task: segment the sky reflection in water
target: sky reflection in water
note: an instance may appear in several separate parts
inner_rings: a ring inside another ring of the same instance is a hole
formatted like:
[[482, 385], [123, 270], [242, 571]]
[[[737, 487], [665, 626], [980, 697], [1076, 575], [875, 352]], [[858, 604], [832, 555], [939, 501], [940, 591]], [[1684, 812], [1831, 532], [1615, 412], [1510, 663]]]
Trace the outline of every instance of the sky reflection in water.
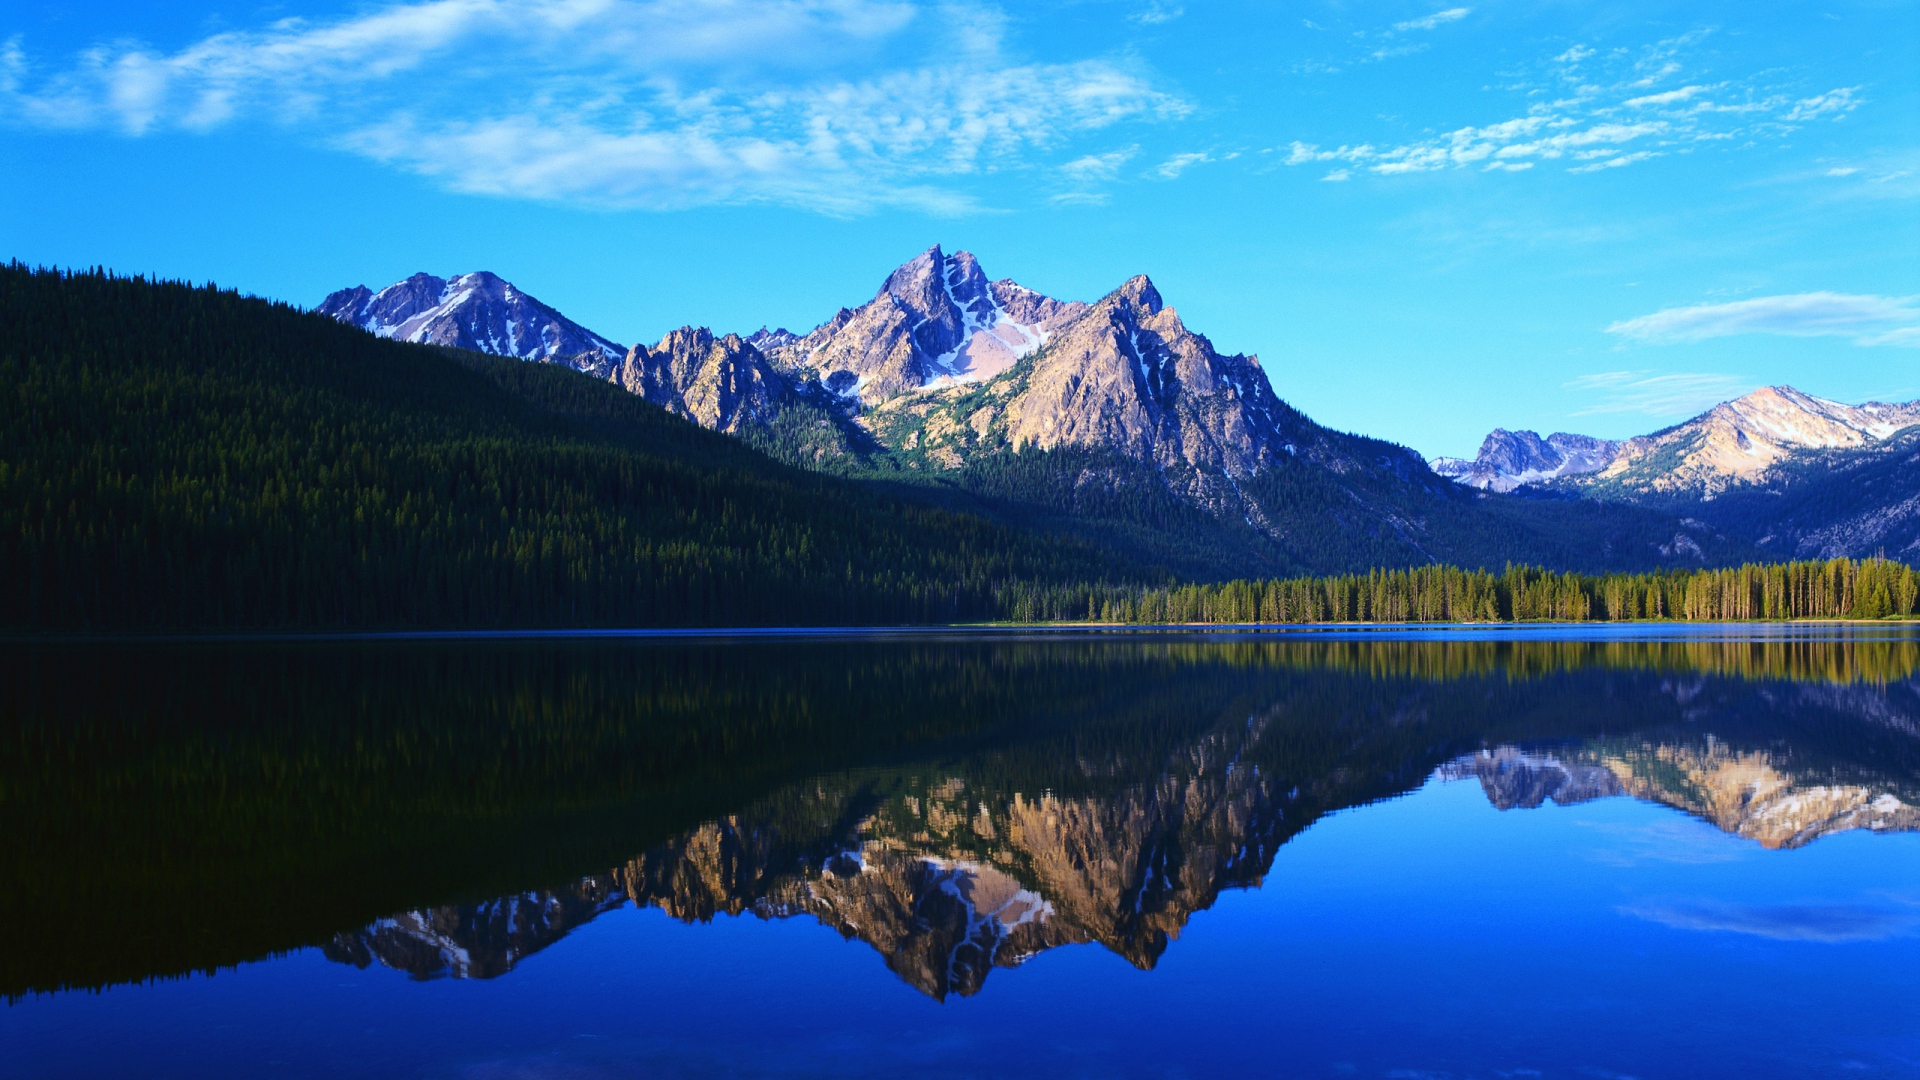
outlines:
[[[1920, 691], [1914, 642], [1838, 640], [1808, 645], [1562, 644], [1472, 652], [1429, 643], [1259, 644], [908, 642], [315, 646], [175, 650], [153, 661], [142, 698], [73, 689], [70, 655], [11, 656], [9, 834], [7, 924], [23, 930], [0, 973], [19, 998], [0, 1015], [0, 1040], [19, 1075], [794, 1076], [883, 1074], [1137, 1076], [1904, 1076], [1920, 1071]], [[235, 962], [212, 976], [136, 981]]]

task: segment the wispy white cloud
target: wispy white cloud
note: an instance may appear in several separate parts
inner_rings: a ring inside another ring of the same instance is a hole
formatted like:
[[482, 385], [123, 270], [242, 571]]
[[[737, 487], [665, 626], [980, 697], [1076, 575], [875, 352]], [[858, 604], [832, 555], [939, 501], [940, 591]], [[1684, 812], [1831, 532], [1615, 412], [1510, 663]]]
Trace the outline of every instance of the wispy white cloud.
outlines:
[[1383, 46], [1372, 51], [1362, 59], [1363, 63], [1377, 62], [1403, 56], [1414, 55], [1428, 50], [1431, 46], [1425, 42], [1416, 42], [1397, 45]]
[[1747, 334], [1769, 334], [1804, 337], [1823, 336], [1851, 337], [1862, 345], [1915, 344], [1915, 328], [1920, 326], [1920, 309], [1914, 298], [1845, 294], [1824, 291], [1762, 297], [1733, 302], [1672, 308], [1610, 324], [1605, 331], [1633, 340], [1652, 343], [1694, 342], [1714, 338]]
[[1144, 8], [1129, 15], [1129, 20], [1142, 25], [1157, 25], [1171, 22], [1181, 17], [1185, 12], [1185, 8], [1179, 5], [1166, 3], [1161, 0], [1150, 0]]
[[1855, 110], [1862, 103], [1858, 95], [1859, 87], [1837, 89], [1816, 96], [1799, 100], [1781, 118], [1788, 122], [1804, 122], [1827, 117], [1839, 118]]
[[[259, 29], [214, 34], [170, 54], [127, 42], [89, 50], [60, 68], [37, 71], [17, 38], [0, 49], [0, 123], [141, 134], [267, 123], [417, 173], [458, 191], [604, 205], [664, 208], [718, 202], [774, 202], [845, 214], [893, 204], [951, 213], [971, 205], [956, 178], [1058, 154], [1079, 137], [1121, 122], [1178, 118], [1189, 109], [1132, 62], [1102, 59], [1055, 63], [1016, 63], [1000, 48], [1006, 17], [994, 7], [936, 8], [900, 0], [423, 0], [382, 6], [336, 21], [284, 20]], [[891, 60], [908, 52], [938, 60]]]
[[1140, 148], [1136, 145], [1121, 149], [1084, 156], [1061, 165], [1058, 170], [1071, 180], [1084, 182], [1110, 179], [1117, 175], [1120, 169], [1137, 155]]
[[1623, 104], [1630, 108], [1642, 108], [1652, 106], [1670, 105], [1689, 100], [1707, 91], [1707, 87], [1699, 85], [1691, 85], [1672, 90], [1628, 99]]
[[1737, 397], [1755, 388], [1748, 380], [1734, 375], [1711, 373], [1680, 373], [1658, 374], [1647, 371], [1616, 371], [1584, 375], [1565, 383], [1566, 389], [1598, 395], [1596, 403], [1577, 411], [1575, 416], [1637, 413], [1657, 418], [1669, 418], [1694, 415], [1721, 402]]
[[1216, 160], [1207, 152], [1189, 152], [1174, 155], [1163, 162], [1155, 169], [1155, 175], [1163, 179], [1174, 179], [1193, 166], [1212, 162]]
[[1580, 174], [1620, 168], [1713, 143], [1777, 139], [1807, 123], [1840, 119], [1860, 105], [1859, 88], [1841, 88], [1803, 99], [1763, 87], [1753, 80], [1705, 82], [1687, 80], [1686, 55], [1706, 34], [1699, 31], [1630, 51], [1615, 50], [1603, 55], [1591, 47], [1576, 45], [1554, 56], [1541, 77], [1511, 88], [1535, 99], [1522, 114], [1491, 124], [1466, 126], [1395, 144], [1347, 143], [1331, 150], [1300, 140], [1286, 147], [1288, 165], [1336, 161], [1351, 169], [1387, 176], [1474, 166], [1486, 171], [1517, 171], [1523, 163], [1565, 161], [1567, 172]]
[[1424, 17], [1393, 24], [1396, 31], [1431, 30], [1443, 24], [1460, 20], [1470, 14], [1471, 9], [1466, 7], [1454, 7]]

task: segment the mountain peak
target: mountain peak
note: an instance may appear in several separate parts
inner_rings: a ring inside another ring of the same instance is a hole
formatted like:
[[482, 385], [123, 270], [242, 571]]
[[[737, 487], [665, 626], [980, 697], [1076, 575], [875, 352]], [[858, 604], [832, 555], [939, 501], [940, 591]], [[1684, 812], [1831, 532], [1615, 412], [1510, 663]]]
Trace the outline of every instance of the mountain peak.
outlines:
[[422, 271], [374, 293], [362, 286], [331, 293], [316, 311], [388, 339], [435, 344], [529, 360], [559, 362], [584, 369], [604, 367], [622, 357], [627, 349], [571, 321], [491, 271], [480, 270], [446, 280]]
[[1505, 492], [1525, 484], [1571, 476], [1587, 475], [1605, 469], [1619, 453], [1621, 443], [1557, 431], [1543, 440], [1536, 431], [1494, 428], [1484, 440], [1475, 459], [1435, 458], [1429, 465], [1437, 473], [1470, 487]]
[[1147, 275], [1139, 274], [1125, 282], [1113, 295], [1126, 300], [1145, 310], [1148, 315], [1157, 315], [1164, 306], [1163, 298]]

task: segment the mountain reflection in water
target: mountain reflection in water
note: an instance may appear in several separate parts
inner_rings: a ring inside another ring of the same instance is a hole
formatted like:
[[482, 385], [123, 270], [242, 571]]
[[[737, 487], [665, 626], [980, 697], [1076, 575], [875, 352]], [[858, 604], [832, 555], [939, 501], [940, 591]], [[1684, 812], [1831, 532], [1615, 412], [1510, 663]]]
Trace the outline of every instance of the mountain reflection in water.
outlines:
[[901, 979], [934, 998], [979, 993], [989, 972], [1061, 945], [1098, 943], [1146, 970], [1223, 890], [1260, 886], [1281, 846], [1326, 814], [1406, 793], [1431, 779], [1477, 780], [1501, 809], [1628, 796], [1672, 806], [1767, 848], [1793, 848], [1845, 829], [1913, 830], [1920, 819], [1920, 645], [1908, 637], [1835, 634], [1816, 640], [1456, 642], [1178, 639], [681, 641], [16, 648], [0, 659], [0, 712], [10, 747], [0, 779], [4, 924], [37, 927], [32, 939], [0, 954], [0, 991], [11, 995], [204, 971], [315, 944], [341, 963], [390, 966], [416, 977], [492, 978], [603, 913], [632, 902], [696, 923], [722, 915], [813, 919], [872, 946]]

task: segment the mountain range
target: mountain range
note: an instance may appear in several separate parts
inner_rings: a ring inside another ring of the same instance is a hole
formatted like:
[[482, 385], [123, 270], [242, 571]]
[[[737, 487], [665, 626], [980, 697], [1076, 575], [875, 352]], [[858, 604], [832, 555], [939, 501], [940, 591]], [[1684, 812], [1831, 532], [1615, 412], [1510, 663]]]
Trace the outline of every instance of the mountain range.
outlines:
[[[1591, 570], [1733, 562], [1758, 554], [1751, 541], [1673, 509], [1602, 500], [1498, 498], [1459, 484], [1406, 446], [1325, 428], [1280, 399], [1256, 356], [1223, 352], [1188, 326], [1146, 275], [1135, 276], [1093, 303], [1049, 297], [1010, 280], [989, 278], [974, 255], [932, 247], [886, 275], [872, 298], [804, 332], [764, 328], [744, 336], [688, 326], [613, 357], [607, 342], [489, 274], [441, 280], [421, 274], [375, 294], [363, 286], [329, 295], [319, 311], [384, 337], [436, 341], [575, 368], [713, 430], [728, 433], [789, 464], [907, 488], [1003, 522], [1081, 537], [1193, 577], [1273, 576], [1443, 562], [1495, 567], [1509, 561]], [[1514, 457], [1519, 476], [1564, 475], [1612, 452], [1611, 444], [1556, 436]], [[532, 317], [510, 310], [508, 297], [546, 317], [534, 335]]]
[[1435, 458], [1432, 468], [1464, 485], [1501, 493], [1523, 488], [1668, 510], [1751, 539], [1761, 551], [1773, 557], [1824, 558], [1885, 554], [1910, 562], [1920, 559], [1920, 402], [1848, 405], [1807, 394], [1788, 386], [1771, 386], [1721, 404], [1681, 424], [1620, 442], [1556, 432], [1543, 440], [1535, 432], [1498, 429], [1488, 435], [1475, 460]]

